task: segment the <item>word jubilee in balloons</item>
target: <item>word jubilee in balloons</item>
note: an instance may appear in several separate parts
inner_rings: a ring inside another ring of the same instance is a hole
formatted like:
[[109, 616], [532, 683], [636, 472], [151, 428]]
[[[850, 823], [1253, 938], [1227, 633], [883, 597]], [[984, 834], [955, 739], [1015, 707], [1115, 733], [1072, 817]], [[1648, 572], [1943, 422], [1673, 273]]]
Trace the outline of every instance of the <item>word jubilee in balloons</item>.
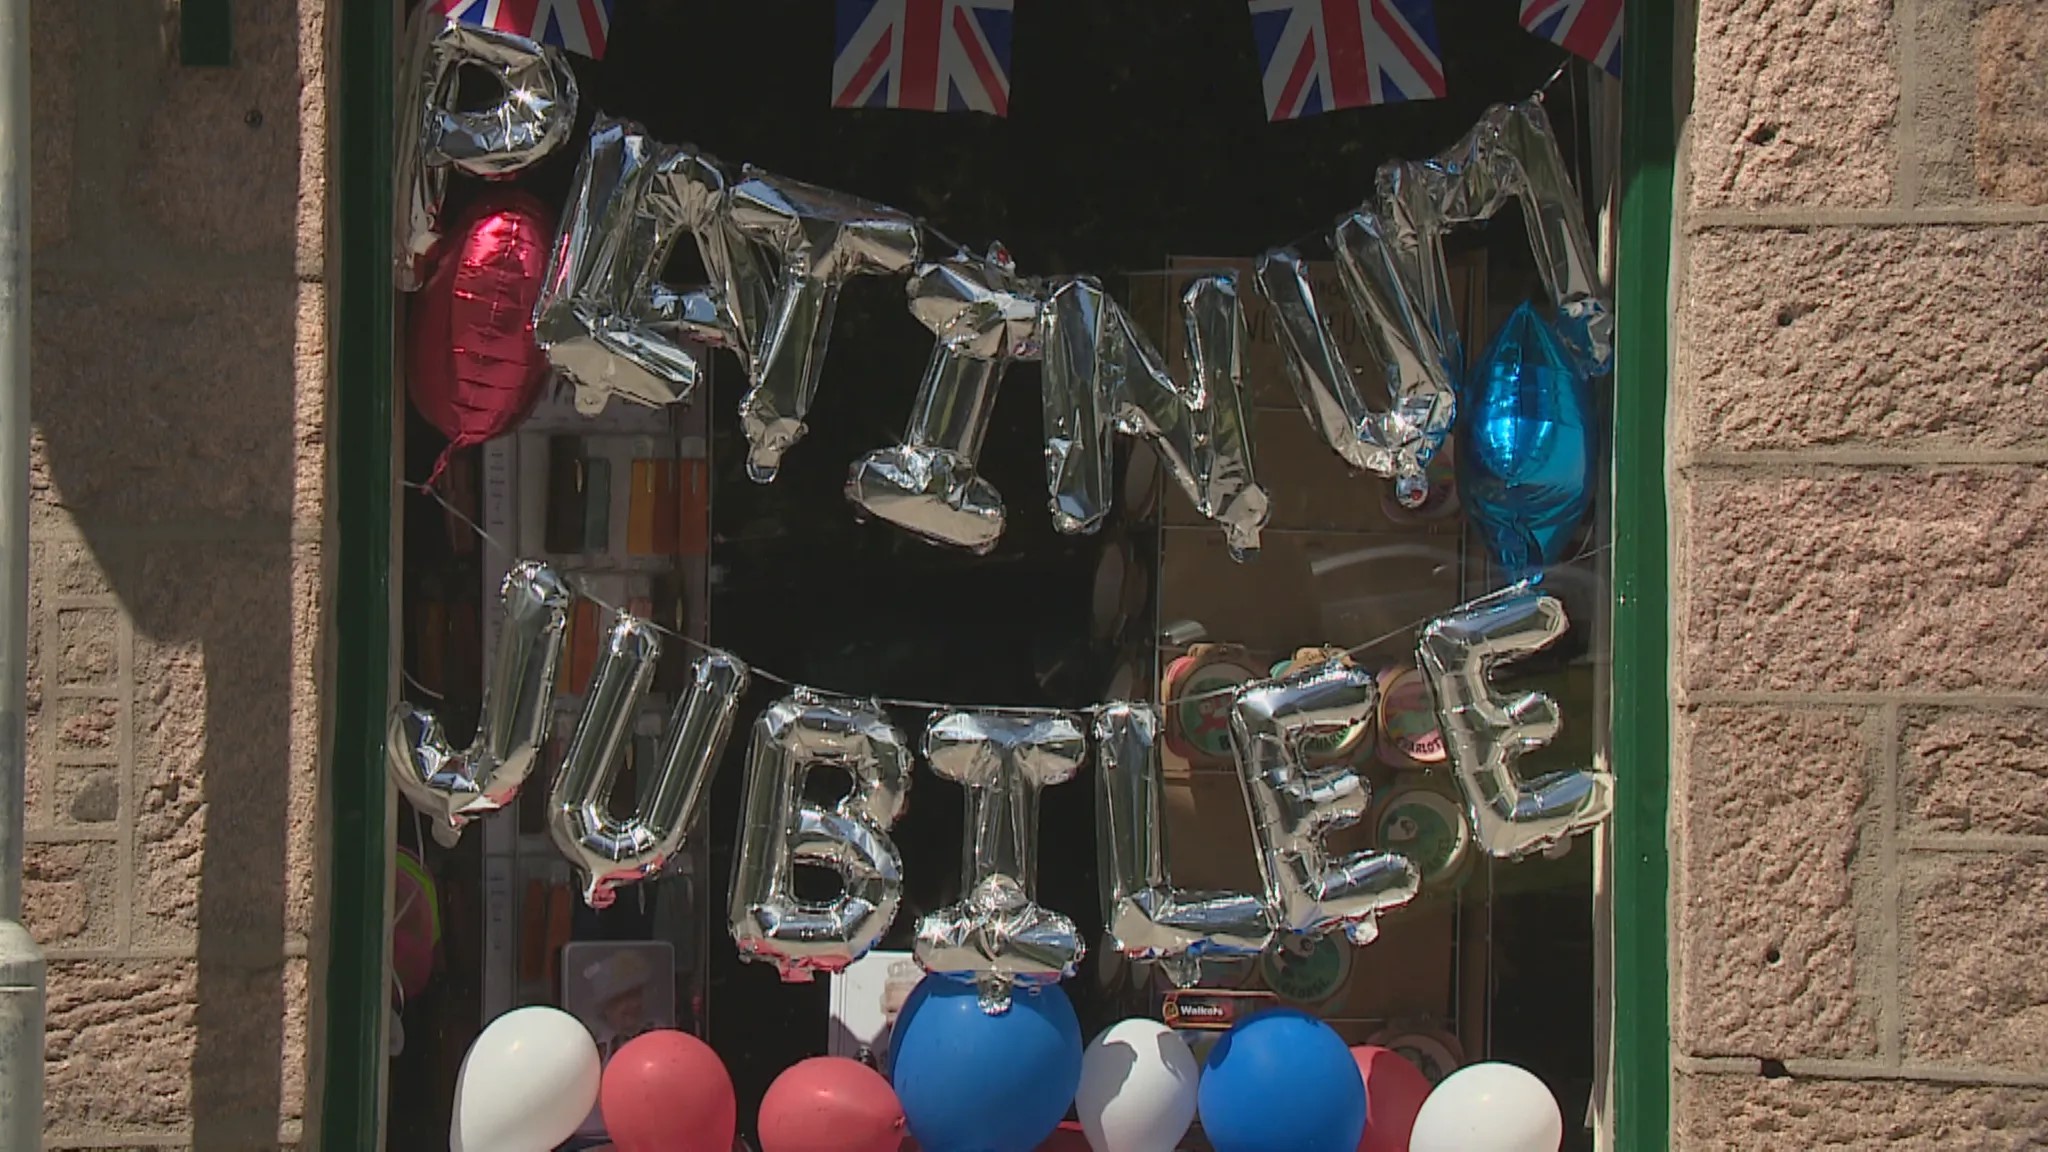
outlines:
[[[1257, 955], [1279, 935], [1313, 939], [1338, 930], [1358, 945], [1376, 937], [1378, 914], [1412, 900], [1419, 887], [1418, 867], [1404, 856], [1373, 851], [1332, 854], [1324, 837], [1363, 816], [1370, 786], [1347, 761], [1318, 759], [1314, 750], [1377, 712], [1378, 680], [1340, 656], [1235, 688], [1230, 707], [1231, 742], [1263, 879], [1258, 893], [1183, 891], [1167, 869], [1159, 709], [1150, 703], [1108, 702], [1083, 715], [1051, 710], [946, 710], [930, 717], [919, 750], [932, 773], [961, 785], [969, 834], [959, 901], [919, 921], [914, 954], [924, 969], [976, 985], [985, 1010], [1004, 1012], [1014, 988], [1054, 983], [1072, 974], [1085, 951], [1072, 920], [1035, 902], [1038, 794], [1075, 779], [1094, 750], [1104, 918], [1113, 947], [1132, 960], [1159, 962], [1177, 983], [1193, 983], [1203, 958]], [[764, 709], [752, 724], [728, 927], [742, 952], [797, 982], [845, 968], [883, 938], [901, 903], [904, 863], [890, 835], [912, 785], [916, 753], [879, 702], [798, 689]], [[698, 825], [750, 675], [738, 658], [709, 649], [695, 661], [661, 739], [654, 775], [632, 816], [615, 816], [610, 800], [629, 734], [660, 657], [660, 636], [649, 623], [621, 613], [612, 627], [550, 791], [546, 820], [554, 843], [582, 874], [586, 901], [602, 908], [620, 887], [660, 874]], [[1524, 856], [1599, 824], [1612, 806], [1611, 778], [1589, 767], [1523, 780], [1515, 761], [1554, 738], [1561, 721], [1555, 700], [1537, 691], [1504, 696], [1491, 682], [1495, 667], [1549, 646], [1568, 626], [1560, 601], [1520, 584], [1463, 606], [1426, 626], [1417, 649], [1476, 841], [1498, 857]], [[397, 786], [450, 843], [466, 822], [510, 804], [546, 744], [570, 594], [546, 564], [517, 564], [503, 583], [500, 639], [473, 745], [454, 749], [433, 713], [402, 704], [387, 723], [387, 762]], [[839, 874], [840, 892], [825, 901], [797, 895], [797, 865], [825, 867]], [[831, 804], [806, 798], [805, 778], [817, 768], [834, 769], [851, 787]]]
[[[905, 276], [908, 311], [933, 336], [933, 350], [901, 440], [852, 463], [844, 491], [860, 515], [884, 519], [928, 540], [982, 554], [995, 547], [1006, 525], [1003, 497], [976, 469], [1006, 365], [1019, 361], [1042, 365], [1044, 457], [1049, 514], [1061, 533], [1094, 533], [1109, 514], [1114, 434], [1145, 438], [1199, 512], [1219, 526], [1238, 559], [1256, 552], [1269, 507], [1253, 458], [1243, 368], [1248, 332], [1238, 283], [1228, 273], [1194, 277], [1179, 299], [1189, 368], [1177, 376], [1148, 335], [1094, 277], [1021, 277], [1007, 252], [933, 254], [919, 222], [899, 210], [655, 140], [639, 124], [599, 113], [587, 138], [533, 314], [533, 337], [549, 362], [575, 385], [578, 408], [595, 414], [613, 398], [655, 406], [687, 401], [702, 376], [699, 348], [721, 348], [738, 358], [750, 385], [740, 407], [751, 479], [768, 483], [807, 431], [841, 290], [854, 276]], [[1275, 311], [1289, 379], [1305, 416], [1346, 464], [1392, 481], [1401, 504], [1417, 508], [1428, 498], [1428, 466], [1458, 422], [1463, 344], [1453, 312], [1441, 237], [1454, 225], [1488, 220], [1511, 201], [1521, 205], [1539, 272], [1576, 371], [1597, 376], [1612, 366], [1612, 324], [1581, 208], [1540, 101], [1491, 108], [1459, 144], [1429, 161], [1394, 161], [1380, 168], [1372, 201], [1349, 214], [1329, 236], [1346, 302], [1367, 333], [1374, 365], [1347, 364], [1299, 254], [1281, 247], [1258, 260], [1252, 286]], [[560, 53], [526, 38], [446, 22], [426, 4], [412, 26], [399, 136], [394, 226], [395, 280], [402, 291], [418, 291], [447, 224], [442, 218], [451, 174], [504, 180], [565, 146], [576, 127], [579, 91]], [[1544, 537], [1575, 502], [1549, 492], [1583, 452], [1488, 457], [1505, 522], [1493, 536], [1520, 546], [1530, 531]], [[708, 282], [677, 286], [660, 278], [673, 248], [687, 237], [697, 250]], [[460, 71], [495, 76], [503, 97], [480, 108], [457, 100]], [[1377, 407], [1359, 387], [1373, 368], [1385, 387]], [[1518, 424], [1494, 420], [1489, 443], [1518, 434]], [[1496, 385], [1483, 395], [1508, 412], [1511, 391]]]

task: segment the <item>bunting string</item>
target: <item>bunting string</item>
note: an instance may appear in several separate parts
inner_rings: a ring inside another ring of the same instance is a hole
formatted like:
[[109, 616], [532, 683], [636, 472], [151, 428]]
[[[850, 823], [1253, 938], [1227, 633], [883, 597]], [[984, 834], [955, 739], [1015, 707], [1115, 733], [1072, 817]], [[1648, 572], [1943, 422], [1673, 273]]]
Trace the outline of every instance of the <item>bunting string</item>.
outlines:
[[[1013, 704], [986, 705], [881, 695], [822, 687], [762, 668], [746, 660], [751, 676], [789, 689], [802, 688], [829, 695], [872, 700], [885, 706], [940, 712], [956, 711], [991, 712], [1044, 711]], [[496, 538], [429, 484], [403, 480], [406, 489], [423, 494], [472, 531], [487, 548], [510, 563], [526, 558]], [[1341, 651], [1345, 657], [1355, 657], [1416, 632], [1442, 614], [1434, 612]], [[616, 616], [626, 611], [592, 592], [578, 572], [560, 572], [564, 581], [577, 595]], [[645, 622], [649, 628], [698, 652], [725, 653], [722, 649], [649, 620]], [[1556, 570], [1585, 565], [1609, 552], [1613, 545], [1589, 546], [1549, 569]], [[1236, 686], [1205, 691], [1177, 698], [1177, 703], [1191, 703], [1234, 696]], [[1100, 703], [1082, 708], [1057, 709], [1093, 717], [1108, 705]], [[409, 674], [406, 681], [418, 685]]]

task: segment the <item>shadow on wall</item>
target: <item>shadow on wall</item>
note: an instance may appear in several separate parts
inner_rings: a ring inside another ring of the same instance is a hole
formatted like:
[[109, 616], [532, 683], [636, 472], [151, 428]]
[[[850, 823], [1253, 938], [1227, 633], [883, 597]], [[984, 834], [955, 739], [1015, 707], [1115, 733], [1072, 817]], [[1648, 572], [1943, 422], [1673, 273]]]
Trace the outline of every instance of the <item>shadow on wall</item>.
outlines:
[[[321, 0], [235, 0], [234, 67], [180, 68], [164, 36], [162, 0], [108, 0], [108, 7], [40, 4], [33, 8], [35, 230], [33, 408], [37, 432], [33, 626], [45, 640], [33, 691], [31, 840], [102, 842], [110, 875], [81, 878], [109, 907], [89, 911], [83, 935], [36, 926], [52, 956], [46, 1129], [67, 1144], [120, 1143], [143, 1135], [217, 1152], [275, 1147], [305, 1120], [318, 763], [322, 739], [319, 698], [324, 295], [318, 282], [321, 237], [299, 223], [319, 220], [321, 138], [299, 109], [320, 110]], [[109, 622], [98, 640], [75, 638], [73, 620]], [[79, 654], [89, 640], [111, 655]]]

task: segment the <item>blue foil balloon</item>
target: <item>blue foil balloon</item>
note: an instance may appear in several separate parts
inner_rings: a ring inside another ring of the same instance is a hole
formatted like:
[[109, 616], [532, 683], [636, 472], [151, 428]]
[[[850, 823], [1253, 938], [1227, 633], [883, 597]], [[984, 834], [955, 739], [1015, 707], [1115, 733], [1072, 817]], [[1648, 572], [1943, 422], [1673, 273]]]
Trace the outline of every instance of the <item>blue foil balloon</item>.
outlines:
[[1595, 480], [1597, 443], [1590, 383], [1551, 325], [1525, 302], [1506, 320], [1459, 396], [1456, 463], [1461, 500], [1510, 582], [1540, 576], [1542, 569], [1558, 561], [1588, 509]]
[[923, 1152], [1032, 1152], [1052, 1134], [1069, 1109], [1080, 1083], [1083, 1049], [1078, 1018], [1066, 994], [1056, 985], [1016, 989], [1010, 1010], [997, 1016], [983, 1012], [975, 985], [928, 975], [907, 998], [891, 1036], [891, 1077], [912, 1135]]
[[1324, 1022], [1291, 1008], [1264, 1011], [1234, 1026], [1209, 1052], [1198, 1088], [1198, 1111], [1203, 1133], [1218, 1152], [1356, 1152], [1367, 1123], [1367, 1093], [1355, 1059], [1340, 1036]]

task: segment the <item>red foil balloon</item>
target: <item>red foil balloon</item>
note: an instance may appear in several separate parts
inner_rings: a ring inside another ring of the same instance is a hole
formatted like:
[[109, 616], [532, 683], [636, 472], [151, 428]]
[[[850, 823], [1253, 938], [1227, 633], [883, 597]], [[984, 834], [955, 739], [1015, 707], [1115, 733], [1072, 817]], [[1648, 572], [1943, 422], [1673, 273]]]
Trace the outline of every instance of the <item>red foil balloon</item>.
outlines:
[[797, 1063], [775, 1079], [762, 1101], [758, 1132], [762, 1152], [897, 1152], [903, 1145], [907, 1127], [901, 1106], [887, 1079], [867, 1065], [842, 1057], [815, 1057]]
[[608, 1136], [618, 1152], [731, 1152], [735, 1136], [737, 1109], [734, 1089], [728, 1071], [713, 1050], [695, 1037], [673, 1029], [645, 1033], [620, 1047], [604, 1067], [598, 1101]]
[[554, 230], [554, 215], [541, 201], [514, 188], [496, 188], [481, 193], [457, 218], [442, 245], [429, 280], [414, 297], [408, 330], [408, 387], [414, 407], [451, 441], [428, 480], [437, 480], [452, 453], [508, 431], [530, 412], [547, 380], [550, 364], [534, 342], [533, 311], [543, 286]]
[[1359, 1146], [1359, 1152], [1408, 1152], [1411, 1133], [1424, 1101], [1434, 1086], [1413, 1063], [1396, 1051], [1382, 1047], [1360, 1045], [1350, 1048], [1367, 1092], [1367, 1124]]

